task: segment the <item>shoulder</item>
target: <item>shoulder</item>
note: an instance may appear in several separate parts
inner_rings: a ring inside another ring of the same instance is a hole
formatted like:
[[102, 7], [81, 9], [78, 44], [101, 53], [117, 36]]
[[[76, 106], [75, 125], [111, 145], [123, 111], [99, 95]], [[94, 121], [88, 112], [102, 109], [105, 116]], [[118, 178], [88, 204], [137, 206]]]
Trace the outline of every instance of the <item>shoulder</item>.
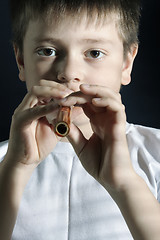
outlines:
[[155, 151], [160, 157], [160, 129], [150, 128], [152, 127], [147, 127], [139, 125], [129, 124], [127, 123], [126, 133], [128, 142], [130, 148], [134, 148], [132, 147], [147, 149], [148, 152], [152, 152]]
[[0, 162], [1, 162], [6, 154], [8, 147], [8, 141], [3, 141], [5, 142], [0, 142]]
[[129, 149], [132, 163], [135, 170], [146, 182], [152, 192], [156, 198], [160, 201], [160, 187], [159, 189], [160, 179], [160, 130], [158, 129], [131, 124], [127, 124], [127, 128], [126, 132], [128, 144]]

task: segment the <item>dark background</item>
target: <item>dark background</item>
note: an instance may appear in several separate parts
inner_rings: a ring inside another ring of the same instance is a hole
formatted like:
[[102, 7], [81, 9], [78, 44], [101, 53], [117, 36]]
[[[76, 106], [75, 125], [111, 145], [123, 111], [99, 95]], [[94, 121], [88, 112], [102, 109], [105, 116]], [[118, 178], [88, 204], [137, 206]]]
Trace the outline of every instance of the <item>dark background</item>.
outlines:
[[[127, 86], [123, 87], [121, 92], [123, 101], [126, 107], [127, 119], [128, 121], [136, 124], [140, 124], [151, 127], [160, 128], [160, 86], [160, 79], [159, 75], [160, 71], [160, 30], [159, 13], [160, 11], [159, 0], [144, 0], [141, 21], [139, 38], [140, 42], [139, 52], [135, 62], [132, 74], [132, 82]], [[25, 84], [18, 80], [18, 73], [10, 41], [11, 37], [8, 4], [8, 0], [0, 0], [0, 8], [1, 12], [0, 19], [0, 32], [1, 30], [0, 47], [1, 52], [0, 59], [0, 135], [0, 141], [8, 139], [11, 118], [15, 108], [18, 106], [26, 93]]]

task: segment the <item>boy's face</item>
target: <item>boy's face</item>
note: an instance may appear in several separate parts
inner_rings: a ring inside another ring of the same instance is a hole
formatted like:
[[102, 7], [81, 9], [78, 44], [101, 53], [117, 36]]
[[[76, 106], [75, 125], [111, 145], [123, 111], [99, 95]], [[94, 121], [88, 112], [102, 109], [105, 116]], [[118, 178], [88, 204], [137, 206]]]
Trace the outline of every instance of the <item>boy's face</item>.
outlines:
[[120, 38], [113, 18], [107, 18], [112, 20], [109, 20], [104, 24], [96, 25], [94, 22], [87, 25], [85, 16], [82, 21], [78, 23], [78, 21], [73, 21], [69, 18], [62, 20], [58, 23], [47, 24], [43, 21], [30, 21], [24, 40], [24, 44], [23, 59], [20, 59], [20, 54], [16, 51], [16, 56], [20, 71], [20, 79], [26, 82], [29, 91], [34, 85], [39, 85], [39, 81], [42, 79], [53, 81], [64, 84], [72, 91], [79, 91], [79, 86], [84, 83], [104, 86], [109, 88], [116, 92], [119, 92], [121, 84], [125, 85], [130, 82], [130, 74], [134, 57], [135, 57], [135, 51], [130, 52], [124, 60], [124, 52], [122, 40]]

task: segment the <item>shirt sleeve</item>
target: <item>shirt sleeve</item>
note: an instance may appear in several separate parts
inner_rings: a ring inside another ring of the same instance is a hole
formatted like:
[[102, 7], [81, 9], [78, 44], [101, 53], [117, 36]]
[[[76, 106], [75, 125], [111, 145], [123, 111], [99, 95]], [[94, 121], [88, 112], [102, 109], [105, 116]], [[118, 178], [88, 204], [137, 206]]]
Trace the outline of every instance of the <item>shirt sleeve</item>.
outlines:
[[157, 184], [157, 199], [160, 204], [160, 179], [159, 182]]
[[8, 141], [3, 141], [5, 142], [0, 142], [0, 162], [3, 160], [6, 154], [8, 147]]
[[130, 152], [130, 154], [133, 166], [138, 175], [139, 175], [143, 178], [153, 194], [158, 201], [160, 202], [160, 130], [158, 129], [150, 128], [131, 124], [127, 134], [128, 144]]

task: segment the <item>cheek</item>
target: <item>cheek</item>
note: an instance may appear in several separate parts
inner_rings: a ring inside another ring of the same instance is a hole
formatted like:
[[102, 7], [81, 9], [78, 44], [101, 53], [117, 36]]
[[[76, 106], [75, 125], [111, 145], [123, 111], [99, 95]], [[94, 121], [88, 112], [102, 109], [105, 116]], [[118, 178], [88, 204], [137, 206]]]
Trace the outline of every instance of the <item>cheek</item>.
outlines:
[[92, 70], [88, 76], [87, 81], [87, 83], [92, 84], [104, 86], [112, 89], [117, 92], [119, 92], [120, 87], [121, 83], [122, 71], [122, 66], [121, 61], [108, 61], [107, 63], [103, 64], [97, 68], [97, 67], [92, 69]]
[[34, 64], [36, 65], [35, 66], [33, 70], [40, 79], [43, 78], [47, 78], [44, 76], [51, 75], [52, 77], [53, 73], [53, 69], [54, 69], [52, 65], [53, 64], [50, 64], [46, 62], [38, 62]]
[[39, 79], [44, 79], [53, 81], [57, 81], [57, 67], [54, 62], [50, 61], [49, 61], [45, 60], [47, 61], [37, 63], [35, 67], [35, 71]]
[[27, 61], [29, 62], [25, 64], [25, 79], [28, 91], [29, 90], [33, 87], [33, 86], [38, 85], [40, 80], [43, 79], [51, 80], [54, 79], [52, 68], [46, 64], [42, 63], [34, 63], [33, 61], [31, 62]]
[[36, 70], [32, 68], [34, 67], [27, 65], [29, 66], [25, 66], [25, 79], [28, 92], [33, 86], [38, 85], [38, 80], [39, 82], [37, 75], [35, 71]]

